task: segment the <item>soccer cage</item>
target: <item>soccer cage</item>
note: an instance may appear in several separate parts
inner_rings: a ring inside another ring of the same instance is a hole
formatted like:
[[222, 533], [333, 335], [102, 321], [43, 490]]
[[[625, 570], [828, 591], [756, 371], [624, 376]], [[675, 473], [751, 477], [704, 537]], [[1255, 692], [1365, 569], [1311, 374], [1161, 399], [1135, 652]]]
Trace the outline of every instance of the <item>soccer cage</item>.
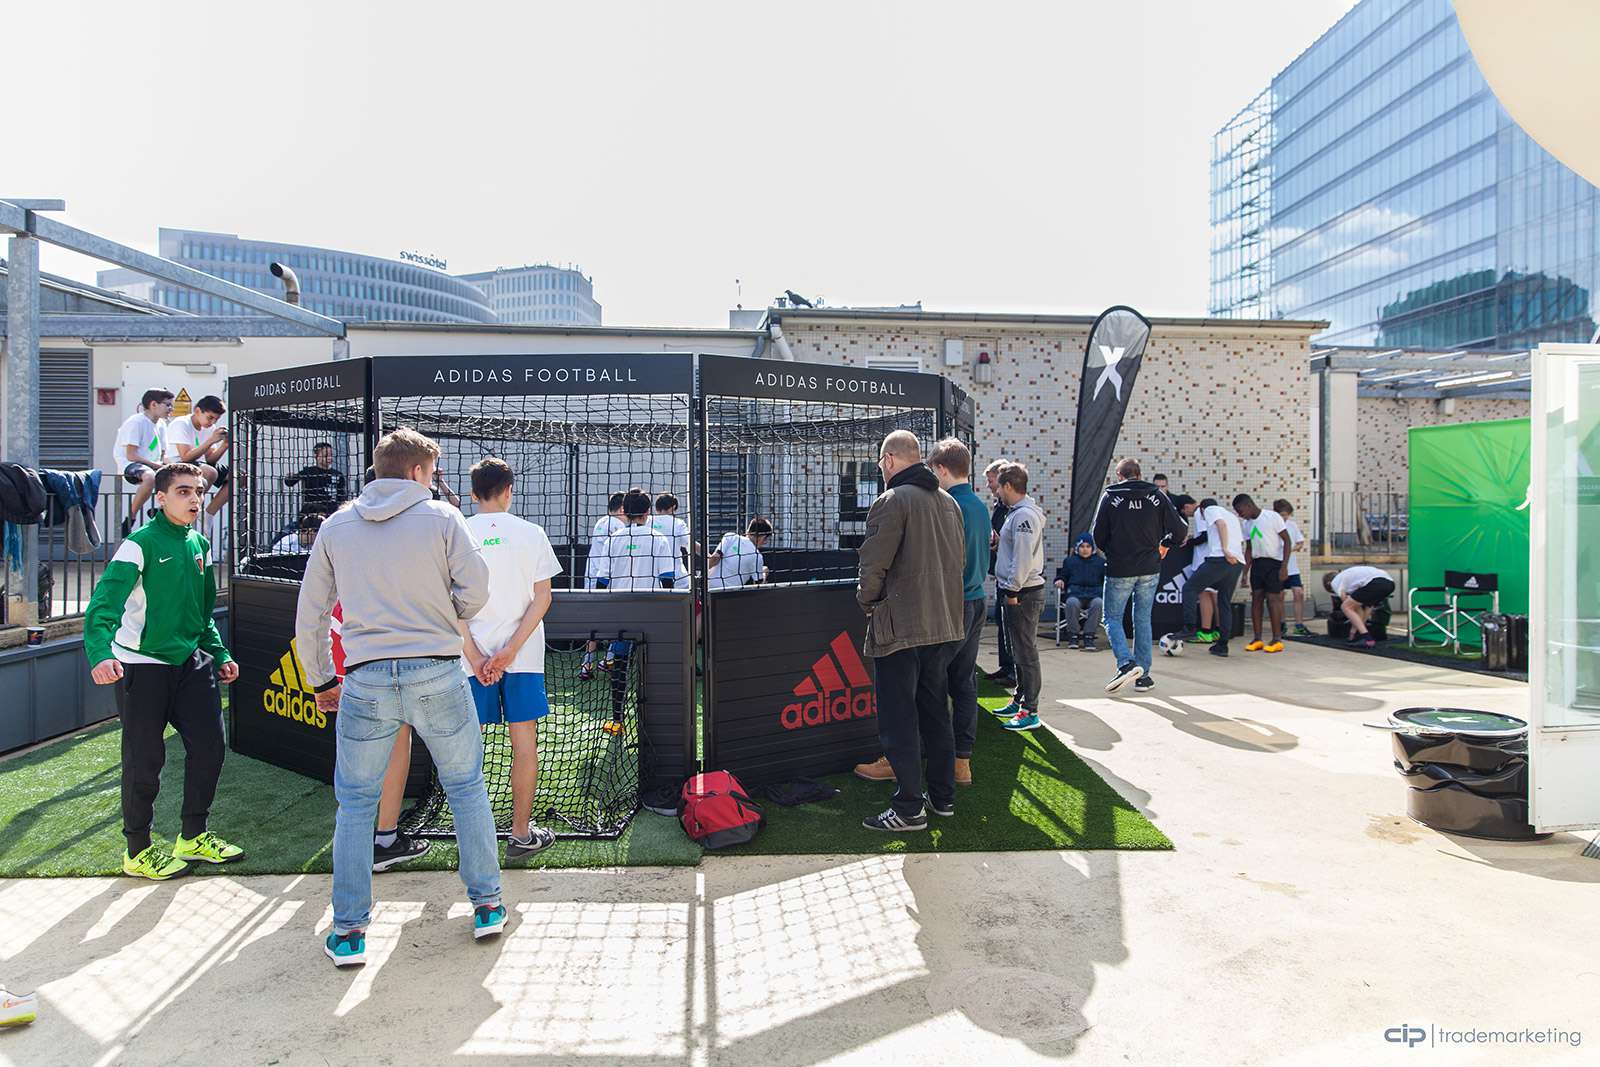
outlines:
[[[876, 463], [881, 438], [894, 429], [910, 429], [926, 442], [952, 434], [972, 443], [973, 407], [967, 396], [939, 376], [669, 353], [624, 355], [376, 357], [246, 376], [230, 382], [237, 461], [233, 639], [242, 672], [230, 703], [230, 743], [239, 752], [331, 782], [337, 717], [317, 711], [294, 640], [294, 607], [318, 515], [359, 494], [375, 443], [389, 430], [408, 425], [440, 444], [436, 497], [455, 495], [470, 514], [470, 467], [485, 456], [503, 459], [516, 476], [511, 512], [544, 528], [563, 567], [545, 624], [549, 716], [540, 722], [534, 820], [565, 836], [609, 837], [624, 830], [643, 788], [676, 783], [702, 767], [731, 769], [753, 783], [844, 769], [877, 745], [870, 675], [859, 652], [865, 623], [854, 601], [856, 559], [869, 503], [881, 489]], [[623, 592], [586, 588], [590, 547], [611, 495], [633, 487], [677, 497], [694, 545], [686, 577], [673, 589]], [[740, 589], [707, 589], [706, 558], [726, 532], [743, 533], [754, 516], [769, 519], [775, 532], [764, 549], [765, 581]], [[403, 828], [424, 835], [451, 835], [452, 817], [422, 744], [415, 742]], [[485, 775], [500, 831], [509, 831], [511, 746], [504, 724], [484, 727]], [[337, 610], [332, 628], [336, 667], [344, 669]], [[591, 648], [596, 669], [582, 670]]]

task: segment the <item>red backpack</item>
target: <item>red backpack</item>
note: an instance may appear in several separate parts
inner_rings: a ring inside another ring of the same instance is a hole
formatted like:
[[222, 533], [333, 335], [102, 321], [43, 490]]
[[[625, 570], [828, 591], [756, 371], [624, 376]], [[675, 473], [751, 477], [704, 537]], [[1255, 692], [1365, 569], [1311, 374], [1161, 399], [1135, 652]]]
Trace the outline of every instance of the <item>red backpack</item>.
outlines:
[[745, 793], [743, 787], [733, 775], [723, 770], [695, 775], [685, 782], [681, 794], [680, 819], [687, 836], [709, 850], [745, 843], [753, 839], [764, 822], [764, 815]]

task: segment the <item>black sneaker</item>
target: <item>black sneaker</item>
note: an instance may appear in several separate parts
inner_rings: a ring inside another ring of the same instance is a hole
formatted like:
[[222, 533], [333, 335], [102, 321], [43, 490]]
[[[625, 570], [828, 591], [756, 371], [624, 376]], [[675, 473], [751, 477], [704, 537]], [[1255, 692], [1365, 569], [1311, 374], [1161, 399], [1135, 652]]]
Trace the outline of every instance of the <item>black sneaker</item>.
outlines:
[[1229, 657], [1228, 643], [1224, 642], [1219, 642], [1211, 645], [1208, 649], [1209, 654], [1220, 657]]
[[954, 800], [942, 804], [929, 798], [926, 798], [927, 807], [936, 815], [943, 817], [952, 817], [956, 814]]
[[528, 841], [520, 841], [514, 837], [509, 838], [506, 847], [506, 857], [508, 861], [527, 857], [538, 853], [555, 844], [557, 839], [554, 832], [544, 827], [530, 826], [530, 833]]
[[984, 676], [989, 680], [994, 681], [998, 681], [1011, 678], [1011, 672], [1003, 668], [989, 672], [985, 672]]
[[1129, 661], [1119, 666], [1115, 675], [1104, 687], [1106, 692], [1115, 693], [1120, 691], [1136, 681], [1143, 673], [1143, 669], [1133, 662]]
[[425, 839], [413, 838], [403, 833], [397, 833], [396, 839], [390, 846], [386, 847], [374, 843], [373, 872], [379, 873], [421, 856], [431, 848], [431, 842]]
[[1134, 690], [1141, 692], [1149, 691], [1155, 687], [1155, 683], [1152, 677], [1147, 674], [1138, 678], [1134, 683]]
[[887, 832], [909, 832], [928, 829], [928, 820], [925, 810], [912, 818], [901, 817], [892, 807], [880, 813], [864, 819], [862, 825], [869, 829]]
[[134, 519], [134, 516], [130, 514], [123, 519], [120, 524], [120, 532], [123, 539], [127, 538], [131, 532]]
[[641, 798], [641, 806], [650, 812], [675, 819], [679, 814], [681, 799], [681, 791], [679, 787], [668, 785], [662, 785], [644, 793]]
[[1098, 645], [1096, 639], [1088, 639], [1081, 645], [1081, 650], [1087, 652], [1094, 653], [1099, 651]]

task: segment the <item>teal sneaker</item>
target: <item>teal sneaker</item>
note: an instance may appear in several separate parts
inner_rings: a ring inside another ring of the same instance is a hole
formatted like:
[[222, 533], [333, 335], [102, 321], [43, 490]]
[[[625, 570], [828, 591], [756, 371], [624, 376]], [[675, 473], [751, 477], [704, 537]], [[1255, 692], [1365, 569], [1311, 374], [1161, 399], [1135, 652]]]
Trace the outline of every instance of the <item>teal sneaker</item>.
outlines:
[[1022, 711], [1021, 705], [1017, 700], [1013, 699], [1007, 704], [997, 709], [991, 709], [991, 713], [1002, 720], [1014, 717]]
[[1033, 712], [1021, 712], [1001, 723], [1003, 728], [1012, 731], [1031, 731], [1039, 728], [1041, 724], [1037, 714]]
[[354, 930], [342, 935], [330, 932], [325, 940], [324, 947], [325, 953], [337, 967], [341, 967], [364, 964], [365, 956], [365, 947], [364, 930]]
[[499, 935], [506, 925], [507, 911], [503, 904], [491, 906], [479, 906], [474, 909], [473, 926], [473, 935], [476, 940]]

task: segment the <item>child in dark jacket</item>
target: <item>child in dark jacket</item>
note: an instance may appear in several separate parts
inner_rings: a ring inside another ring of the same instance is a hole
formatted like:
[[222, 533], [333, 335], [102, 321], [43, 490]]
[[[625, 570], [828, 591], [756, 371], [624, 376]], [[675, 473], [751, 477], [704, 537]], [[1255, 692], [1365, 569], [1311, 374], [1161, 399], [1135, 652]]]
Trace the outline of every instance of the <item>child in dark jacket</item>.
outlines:
[[[1055, 585], [1064, 595], [1062, 620], [1069, 644], [1085, 651], [1097, 651], [1096, 634], [1101, 624], [1102, 602], [1106, 568], [1106, 559], [1097, 552], [1092, 535], [1084, 532], [1079, 537], [1074, 550], [1057, 570]], [[1089, 613], [1080, 629], [1079, 614], [1085, 610]]]

